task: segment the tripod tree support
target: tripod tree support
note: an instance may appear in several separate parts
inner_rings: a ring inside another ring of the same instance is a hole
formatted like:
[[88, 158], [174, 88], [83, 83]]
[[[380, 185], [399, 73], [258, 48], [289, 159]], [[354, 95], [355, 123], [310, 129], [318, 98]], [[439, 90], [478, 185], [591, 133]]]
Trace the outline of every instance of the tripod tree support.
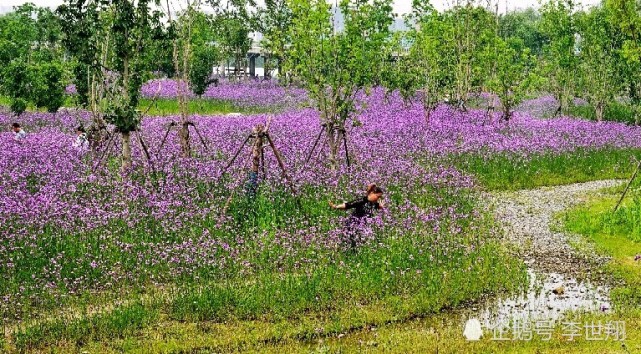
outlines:
[[158, 151], [160, 152], [164, 146], [165, 143], [169, 133], [172, 127], [176, 126], [177, 124], [176, 122], [172, 121], [168, 126], [166, 131], [161, 142], [161, 144]]
[[196, 125], [192, 122], [187, 122], [188, 126], [192, 126], [197, 134], [201, 143], [205, 149], [206, 152], [209, 152], [209, 149], [204, 139]]
[[323, 124], [315, 141], [305, 161], [305, 165], [309, 162], [323, 134], [326, 128], [326, 124]]
[[[297, 197], [298, 194], [292, 180], [288, 174], [280, 153], [268, 132], [271, 121], [271, 115], [266, 125], [259, 124], [252, 129], [252, 133], [248, 135], [236, 151], [231, 159], [221, 171], [220, 178], [224, 175], [236, 160], [242, 151], [248, 143], [250, 139], [254, 139], [250, 147], [249, 159], [243, 165], [243, 169], [247, 168], [247, 163], [249, 163], [249, 182], [246, 184], [248, 193], [253, 196], [257, 192], [258, 175], [262, 168], [263, 176], [266, 176], [265, 151], [265, 139], [268, 143], [273, 152], [283, 176], [287, 182], [288, 186], [295, 197], [297, 203], [300, 207], [300, 201]], [[235, 194], [235, 189], [230, 195], [223, 209], [223, 213], [225, 213]]]
[[614, 209], [615, 213], [618, 209], [629, 189], [632, 183], [636, 177], [638, 173], [641, 168], [641, 161], [640, 159], [635, 170], [632, 176], [628, 182], [623, 192]]
[[286, 169], [281, 157], [280, 153], [273, 142], [272, 137], [268, 134], [266, 134], [266, 137], [273, 151], [275, 156], [283, 175], [288, 183], [291, 190], [294, 195], [298, 195], [294, 185], [292, 181], [287, 173]]
[[102, 153], [98, 160], [98, 161], [94, 166], [92, 170], [92, 173], [96, 173], [95, 172], [100, 165], [101, 165], [104, 158], [107, 154], [111, 148], [112, 144], [113, 141], [116, 135], [115, 133], [113, 134], [112, 134], [109, 140], [105, 149]]
[[[163, 148], [166, 142], [168, 136], [172, 128], [178, 126], [178, 122], [173, 121], [169, 123], [169, 124], [161, 142], [161, 144], [158, 150], [158, 152], [162, 151]], [[199, 130], [194, 123], [190, 121], [190, 122], [185, 123], [188, 127], [191, 126], [193, 127], [195, 131], [199, 138], [200, 142], [203, 146], [206, 152], [209, 152], [209, 148]]]

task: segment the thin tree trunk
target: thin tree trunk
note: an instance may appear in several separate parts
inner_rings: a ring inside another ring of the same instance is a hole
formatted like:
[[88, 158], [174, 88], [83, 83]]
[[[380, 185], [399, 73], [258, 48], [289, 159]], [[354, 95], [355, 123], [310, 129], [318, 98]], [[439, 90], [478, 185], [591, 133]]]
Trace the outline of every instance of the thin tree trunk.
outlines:
[[339, 130], [333, 124], [329, 123], [328, 126], [327, 131], [329, 150], [329, 155], [328, 159], [329, 159], [330, 168], [333, 170], [337, 169], [338, 165], [338, 154], [340, 146], [341, 141], [339, 135]]
[[509, 107], [505, 107], [503, 111], [503, 117], [506, 122], [508, 122], [511, 118], [511, 111]]
[[598, 102], [595, 108], [596, 114], [596, 118], [598, 122], [601, 122], [603, 120], [604, 110], [604, 105], [602, 102]]

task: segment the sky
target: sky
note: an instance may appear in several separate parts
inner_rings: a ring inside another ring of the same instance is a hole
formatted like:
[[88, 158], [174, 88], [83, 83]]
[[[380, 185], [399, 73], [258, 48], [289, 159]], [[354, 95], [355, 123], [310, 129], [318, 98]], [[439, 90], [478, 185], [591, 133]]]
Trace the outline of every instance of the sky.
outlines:
[[[14, 5], [15, 6], [28, 2], [32, 2], [39, 6], [46, 6], [54, 8], [61, 4], [64, 0], [33, 0], [29, 1], [21, 0], [2, 0], [2, 4], [0, 6], [0, 13], [10, 11]], [[499, 12], [503, 12], [521, 8], [534, 7], [538, 7], [539, 0], [499, 0]], [[399, 14], [404, 14], [411, 11], [412, 0], [394, 0], [394, 11]], [[432, 0], [432, 2], [437, 9], [442, 10], [451, 6], [456, 0]], [[578, 0], [578, 2], [585, 6], [593, 5], [599, 3], [601, 0]], [[181, 0], [172, 0], [172, 2], [178, 4]], [[493, 3], [497, 0], [489, 0]]]

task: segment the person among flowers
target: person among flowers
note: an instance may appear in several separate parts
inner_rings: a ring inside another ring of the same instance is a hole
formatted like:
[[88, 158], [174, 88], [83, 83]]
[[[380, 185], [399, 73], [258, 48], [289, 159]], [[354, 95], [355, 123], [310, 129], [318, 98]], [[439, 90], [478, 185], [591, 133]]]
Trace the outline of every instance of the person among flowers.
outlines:
[[12, 128], [14, 135], [14, 140], [17, 141], [24, 140], [22, 139], [26, 138], [26, 133], [19, 123], [14, 123], [12, 124]]
[[81, 126], [80, 126], [76, 128], [76, 138], [73, 144], [73, 147], [79, 149], [84, 149], [88, 148], [89, 144], [89, 143], [85, 129]]
[[370, 184], [367, 189], [366, 195], [353, 201], [336, 205], [335, 203], [329, 202], [331, 208], [335, 209], [348, 210], [353, 209], [352, 217], [359, 219], [366, 217], [372, 217], [375, 210], [384, 209], [384, 204], [381, 199], [384, 193], [382, 189], [374, 184]]
[[381, 199], [382, 199], [384, 193], [383, 189], [371, 183], [367, 188], [365, 196], [362, 197], [350, 202], [339, 204], [335, 204], [331, 202], [329, 204], [332, 209], [347, 210], [353, 210], [346, 223], [346, 232], [349, 237], [350, 244], [353, 250], [354, 249], [360, 236], [360, 230], [362, 227], [365, 220], [374, 216], [374, 212], [385, 208], [385, 205]]

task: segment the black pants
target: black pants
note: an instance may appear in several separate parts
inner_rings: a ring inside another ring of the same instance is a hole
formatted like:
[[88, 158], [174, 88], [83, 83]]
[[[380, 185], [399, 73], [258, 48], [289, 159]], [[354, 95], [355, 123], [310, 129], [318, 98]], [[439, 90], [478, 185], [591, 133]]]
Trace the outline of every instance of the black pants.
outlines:
[[360, 217], [350, 216], [345, 222], [344, 231], [345, 237], [344, 241], [352, 250], [356, 250], [357, 246], [362, 242], [362, 230], [364, 226], [366, 221], [366, 217]]

